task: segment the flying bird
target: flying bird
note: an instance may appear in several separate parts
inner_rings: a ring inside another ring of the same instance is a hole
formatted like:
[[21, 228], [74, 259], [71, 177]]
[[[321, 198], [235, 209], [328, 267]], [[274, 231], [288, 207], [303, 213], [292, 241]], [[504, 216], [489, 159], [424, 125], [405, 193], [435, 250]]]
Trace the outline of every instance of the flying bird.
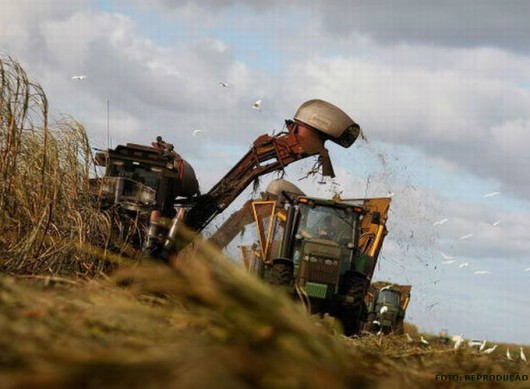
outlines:
[[525, 354], [523, 350], [523, 347], [520, 347], [520, 357], [522, 361], [527, 362], [527, 359]]
[[489, 271], [483, 270], [481, 271], [475, 271], [474, 274], [479, 275], [488, 274], [491, 272]]
[[459, 268], [468, 267], [469, 265], [469, 263], [467, 262], [465, 262], [461, 264], [460, 263]]
[[447, 260], [455, 258], [453, 256], [449, 256], [444, 253], [440, 251], [441, 254], [443, 258]]
[[525, 269], [524, 272], [529, 272], [530, 271], [530, 267], [529, 267]]
[[511, 356], [511, 354], [509, 348], [507, 348], [506, 355], [507, 359], [511, 361], [513, 360]]
[[229, 83], [225, 81], [226, 82], [220, 81], [219, 84], [220, 85], [223, 87], [229, 87], [230, 85]]
[[434, 222], [433, 225], [434, 226], [438, 225], [442, 225], [448, 221], [449, 219], [447, 218], [445, 218], [439, 221]]
[[192, 136], [194, 136], [198, 134], [203, 132], [203, 130], [197, 129], [193, 131]]
[[460, 240], [464, 240], [469, 238], [473, 236], [473, 234], [468, 234], [464, 235], [459, 238]]
[[262, 101], [261, 99], [260, 99], [253, 103], [255, 104], [252, 105], [252, 109], [253, 108], [259, 111], [260, 109], [261, 111]]
[[495, 221], [493, 224], [492, 222], [492, 226], [496, 226], [500, 224], [501, 222], [501, 220], [499, 220]]
[[483, 196], [483, 198], [493, 197], [502, 194], [499, 192], [490, 192], [492, 193], [488, 193]]
[[73, 80], [84, 80], [88, 77], [85, 75], [75, 75], [70, 78]]
[[485, 350], [484, 349], [484, 354], [491, 354], [497, 347], [497, 345], [494, 345], [494, 346]]
[[449, 264], [451, 264], [457, 261], [453, 259], [451, 260], [447, 260], [441, 263], [447, 265]]

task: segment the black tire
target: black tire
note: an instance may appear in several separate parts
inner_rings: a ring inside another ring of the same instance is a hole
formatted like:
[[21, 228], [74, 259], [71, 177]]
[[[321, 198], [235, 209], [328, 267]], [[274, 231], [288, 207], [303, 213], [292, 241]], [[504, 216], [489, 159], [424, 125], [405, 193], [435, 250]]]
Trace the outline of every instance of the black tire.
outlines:
[[404, 319], [401, 317], [397, 319], [394, 330], [394, 333], [398, 335], [402, 335], [404, 332]]
[[372, 322], [375, 320], [376, 316], [374, 313], [370, 313], [367, 318], [367, 320], [365, 326], [365, 330], [369, 332], [373, 332], [377, 331], [376, 327], [379, 327]]
[[343, 279], [343, 290], [345, 296], [353, 300], [353, 302], [348, 302], [344, 304], [338, 316], [339, 319], [342, 323], [345, 336], [351, 336], [357, 334], [360, 332], [363, 322], [366, 318], [364, 314], [366, 313], [366, 306], [364, 301], [364, 297], [366, 288], [366, 280], [362, 277], [358, 276], [353, 273], [346, 273]]
[[290, 286], [292, 282], [293, 274], [293, 267], [291, 263], [287, 263], [282, 261], [283, 262], [277, 262], [273, 263], [270, 275], [270, 284], [280, 286]]

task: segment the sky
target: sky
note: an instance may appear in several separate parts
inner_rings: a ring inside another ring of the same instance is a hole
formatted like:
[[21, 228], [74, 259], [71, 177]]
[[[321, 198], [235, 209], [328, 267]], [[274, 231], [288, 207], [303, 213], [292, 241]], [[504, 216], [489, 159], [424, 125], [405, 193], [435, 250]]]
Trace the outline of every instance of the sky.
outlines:
[[[407, 318], [424, 331], [436, 333], [445, 328], [450, 334], [494, 341], [530, 343], [530, 240], [530, 152], [530, 46], [529, 1], [449, 0], [442, 2], [419, 0], [326, 1], [160, 0], [17, 0], [0, 0], [0, 54], [19, 60], [31, 79], [41, 84], [48, 96], [52, 116], [71, 115], [84, 125], [94, 148], [107, 148], [107, 129], [113, 146], [127, 142], [148, 144], [159, 134], [174, 145], [179, 153], [194, 166], [203, 192], [207, 191], [240, 159], [259, 135], [280, 131], [304, 101], [318, 97], [338, 106], [359, 123], [367, 139], [357, 141], [349, 150], [327, 142], [337, 175], [336, 179], [303, 178], [315, 160], [298, 162], [287, 168], [285, 177], [312, 196], [329, 197], [339, 191], [343, 197], [374, 197], [392, 195], [389, 230], [374, 279], [414, 285]], [[237, 205], [233, 205], [211, 225], [219, 225]], [[262, 99], [262, 110], [254, 110], [251, 104]], [[274, 175], [260, 179], [264, 188]], [[86, 75], [85, 80], [72, 80], [73, 75]], [[252, 195], [247, 190], [237, 204]]]

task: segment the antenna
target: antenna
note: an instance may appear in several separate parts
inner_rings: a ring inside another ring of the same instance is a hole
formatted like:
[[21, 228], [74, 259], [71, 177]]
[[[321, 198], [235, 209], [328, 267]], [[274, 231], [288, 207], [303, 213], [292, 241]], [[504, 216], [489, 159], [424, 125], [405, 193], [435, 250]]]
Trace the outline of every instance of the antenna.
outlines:
[[108, 99], [106, 100], [107, 108], [107, 148], [108, 150], [111, 146], [110, 141], [110, 125], [109, 127], [110, 119], [110, 104]]

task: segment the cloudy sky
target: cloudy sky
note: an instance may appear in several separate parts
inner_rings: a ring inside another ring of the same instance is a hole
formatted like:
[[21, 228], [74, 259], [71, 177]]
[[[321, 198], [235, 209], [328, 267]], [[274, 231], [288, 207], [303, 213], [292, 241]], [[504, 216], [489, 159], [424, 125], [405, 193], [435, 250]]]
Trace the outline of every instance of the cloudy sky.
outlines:
[[[296, 163], [287, 169], [287, 178], [312, 195], [329, 196], [338, 190], [345, 197], [394, 195], [388, 235], [375, 278], [415, 285], [407, 318], [424, 330], [436, 333], [442, 329], [468, 337], [530, 343], [530, 241], [530, 173], [530, 43], [529, 2], [477, 0], [439, 2], [419, 0], [326, 1], [232, 0], [175, 1], [163, 0], [39, 0], [0, 1], [0, 52], [18, 59], [32, 79], [40, 83], [48, 94], [53, 115], [70, 114], [85, 125], [94, 147], [107, 147], [107, 101], [112, 145], [125, 142], [148, 143], [161, 134], [195, 167], [203, 191], [207, 191], [247, 150], [257, 135], [281, 130], [285, 119], [291, 119], [299, 105], [310, 98], [322, 98], [340, 107], [361, 125], [367, 138], [346, 149], [328, 144], [337, 175], [336, 180], [301, 179], [314, 161]], [[251, 108], [257, 99], [263, 100], [261, 112]], [[71, 80], [73, 75], [87, 75], [85, 80]]]

